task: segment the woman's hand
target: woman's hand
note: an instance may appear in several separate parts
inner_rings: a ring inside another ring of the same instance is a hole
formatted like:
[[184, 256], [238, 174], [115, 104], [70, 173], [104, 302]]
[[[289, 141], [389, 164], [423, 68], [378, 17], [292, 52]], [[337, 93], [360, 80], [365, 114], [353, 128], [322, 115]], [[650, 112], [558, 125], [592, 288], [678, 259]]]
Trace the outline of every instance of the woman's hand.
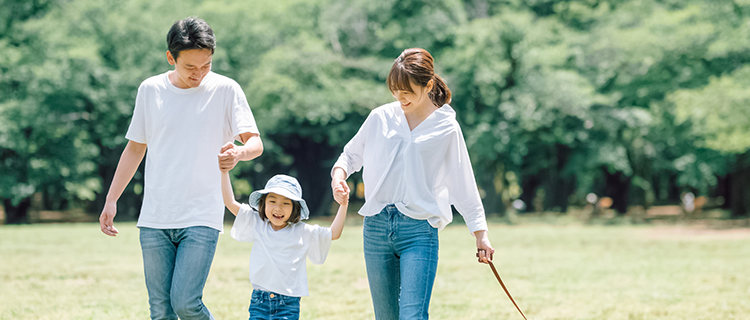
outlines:
[[350, 191], [347, 183], [343, 180], [338, 180], [334, 179], [332, 183], [332, 191], [335, 201], [341, 205], [348, 204], [349, 195]]
[[495, 251], [492, 247], [488, 235], [487, 230], [479, 230], [474, 233], [476, 240], [476, 244], [478, 252], [477, 251], [478, 262], [486, 264], [493, 261], [493, 255]]
[[350, 188], [346, 182], [346, 173], [342, 168], [336, 167], [333, 172], [332, 177], [331, 186], [333, 195], [336, 202], [340, 204], [347, 202], [348, 204], [348, 196], [350, 192]]

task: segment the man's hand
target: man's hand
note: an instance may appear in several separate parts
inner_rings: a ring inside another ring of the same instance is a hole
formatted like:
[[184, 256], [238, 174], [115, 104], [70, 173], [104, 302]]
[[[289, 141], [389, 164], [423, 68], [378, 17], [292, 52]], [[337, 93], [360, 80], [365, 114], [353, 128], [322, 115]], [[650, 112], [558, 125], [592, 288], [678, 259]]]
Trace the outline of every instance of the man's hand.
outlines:
[[228, 142], [222, 147], [218, 156], [219, 162], [219, 167], [222, 172], [227, 172], [235, 167], [238, 162], [239, 162], [240, 158], [237, 152], [237, 148], [233, 142]]
[[104, 207], [99, 218], [101, 231], [105, 234], [111, 236], [116, 236], [119, 232], [113, 225], [113, 220], [116, 214], [117, 208], [115, 203], [105, 203]]

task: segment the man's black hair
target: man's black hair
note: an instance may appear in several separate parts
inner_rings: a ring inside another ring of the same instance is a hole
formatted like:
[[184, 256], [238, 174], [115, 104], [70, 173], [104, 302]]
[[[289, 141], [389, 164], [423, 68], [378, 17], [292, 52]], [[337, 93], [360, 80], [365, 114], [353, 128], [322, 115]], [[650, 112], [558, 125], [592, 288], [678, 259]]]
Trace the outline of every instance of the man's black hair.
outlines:
[[167, 39], [168, 49], [171, 53], [175, 61], [183, 50], [199, 49], [209, 49], [213, 55], [215, 48], [215, 37], [211, 28], [204, 20], [193, 17], [189, 17], [185, 19], [176, 21], [170, 29], [167, 35]]

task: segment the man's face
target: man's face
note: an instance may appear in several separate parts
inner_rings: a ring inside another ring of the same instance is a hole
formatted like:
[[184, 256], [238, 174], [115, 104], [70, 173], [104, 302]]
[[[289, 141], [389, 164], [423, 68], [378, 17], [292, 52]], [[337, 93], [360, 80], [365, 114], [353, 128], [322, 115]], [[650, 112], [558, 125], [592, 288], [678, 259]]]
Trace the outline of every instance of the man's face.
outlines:
[[211, 71], [212, 55], [210, 49], [192, 49], [179, 52], [179, 57], [175, 60], [170, 51], [167, 51], [167, 58], [170, 65], [175, 65], [175, 72], [169, 75], [170, 82], [177, 87], [183, 89], [193, 88], [199, 86], [204, 77]]

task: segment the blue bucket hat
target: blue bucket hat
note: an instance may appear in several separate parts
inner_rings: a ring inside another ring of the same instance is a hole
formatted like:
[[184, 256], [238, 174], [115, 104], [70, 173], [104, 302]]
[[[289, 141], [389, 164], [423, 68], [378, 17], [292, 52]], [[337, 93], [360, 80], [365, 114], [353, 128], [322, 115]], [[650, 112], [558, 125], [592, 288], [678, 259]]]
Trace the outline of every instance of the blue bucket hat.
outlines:
[[302, 220], [308, 219], [309, 215], [309, 210], [304, 199], [302, 199], [302, 190], [300, 185], [297, 180], [293, 177], [281, 174], [277, 174], [270, 179], [266, 184], [264, 189], [252, 192], [249, 198], [249, 205], [254, 208], [259, 208], [259, 201], [262, 196], [269, 193], [273, 193], [281, 195], [299, 203], [301, 207], [300, 218]]

